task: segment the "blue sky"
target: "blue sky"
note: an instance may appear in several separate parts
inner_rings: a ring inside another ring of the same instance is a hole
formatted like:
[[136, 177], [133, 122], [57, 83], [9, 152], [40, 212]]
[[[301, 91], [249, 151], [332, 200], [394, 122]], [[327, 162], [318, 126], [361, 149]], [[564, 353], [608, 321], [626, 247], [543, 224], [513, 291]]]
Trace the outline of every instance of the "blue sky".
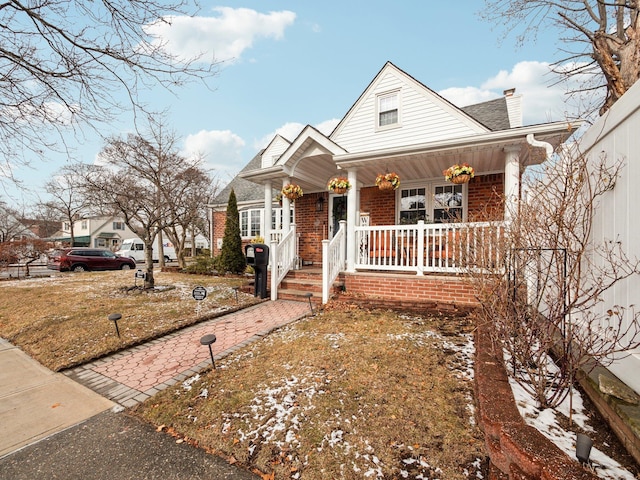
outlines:
[[[504, 89], [514, 87], [522, 94], [525, 124], [566, 119], [562, 86], [550, 87], [549, 63], [557, 59], [558, 36], [549, 31], [543, 37], [520, 48], [516, 47], [514, 37], [501, 40], [502, 32], [479, 18], [482, 1], [426, 2], [339, 1], [326, 0], [321, 2], [265, 1], [229, 1], [214, 7], [204, 6], [198, 18], [178, 20], [170, 30], [155, 30], [175, 52], [187, 55], [199, 51], [212, 52], [221, 63], [218, 75], [210, 80], [211, 91], [194, 83], [172, 95], [160, 90], [150, 92], [149, 99], [158, 110], [168, 109], [167, 123], [183, 140], [184, 154], [201, 151], [223, 186], [278, 132], [291, 140], [304, 125], [310, 124], [328, 131], [348, 110], [386, 62], [389, 61], [460, 107], [501, 96]], [[26, 203], [33, 202], [40, 188], [67, 159], [53, 156], [47, 161], [33, 160], [33, 169], [17, 169], [15, 174], [29, 185], [28, 192], [13, 192], [14, 201], [22, 197]], [[101, 139], [89, 134], [86, 143], [76, 145], [83, 162], [92, 163], [102, 146]], [[126, 119], [108, 129], [110, 134], [126, 133], [131, 124]]]

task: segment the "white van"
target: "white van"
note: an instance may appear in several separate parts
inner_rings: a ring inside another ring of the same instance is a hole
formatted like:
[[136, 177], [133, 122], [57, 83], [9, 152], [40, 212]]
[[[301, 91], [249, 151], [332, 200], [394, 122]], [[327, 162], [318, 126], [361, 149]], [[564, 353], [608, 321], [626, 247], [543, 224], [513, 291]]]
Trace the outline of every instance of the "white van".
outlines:
[[[124, 240], [123, 241], [119, 250], [115, 252], [117, 255], [131, 258], [137, 262], [145, 262], [145, 249], [144, 242], [138, 238], [133, 238]], [[165, 241], [163, 243], [163, 250], [165, 262], [175, 261], [177, 257], [175, 250], [171, 242]], [[159, 249], [157, 247], [159, 239], [157, 237], [155, 241], [155, 246], [153, 250], [153, 261], [159, 261], [158, 253]]]

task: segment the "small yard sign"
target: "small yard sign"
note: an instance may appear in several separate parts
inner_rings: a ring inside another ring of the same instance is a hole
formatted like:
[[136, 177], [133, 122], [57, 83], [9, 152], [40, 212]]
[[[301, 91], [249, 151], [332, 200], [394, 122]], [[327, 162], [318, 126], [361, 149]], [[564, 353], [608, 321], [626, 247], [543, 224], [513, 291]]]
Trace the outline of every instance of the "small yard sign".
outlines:
[[203, 300], [206, 298], [207, 294], [205, 287], [199, 286], [198, 286], [193, 289], [192, 294], [193, 298], [198, 301]]

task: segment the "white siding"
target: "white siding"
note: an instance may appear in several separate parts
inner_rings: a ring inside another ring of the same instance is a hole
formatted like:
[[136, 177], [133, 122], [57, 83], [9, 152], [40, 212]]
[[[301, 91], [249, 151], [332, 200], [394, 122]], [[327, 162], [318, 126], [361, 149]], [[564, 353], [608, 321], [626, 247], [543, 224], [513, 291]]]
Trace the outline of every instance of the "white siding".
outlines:
[[261, 163], [262, 168], [270, 167], [275, 164], [277, 160], [286, 150], [290, 146], [290, 142], [285, 139], [277, 134], [262, 154]]
[[[407, 146], [453, 138], [463, 137], [487, 131], [435, 94], [408, 76], [391, 65], [387, 65], [373, 82], [331, 137], [331, 139], [351, 153], [355, 153]], [[400, 96], [400, 126], [377, 130], [377, 95], [398, 89]]]
[[[640, 259], [640, 224], [637, 220], [637, 207], [640, 203], [640, 190], [638, 186], [640, 179], [640, 96], [640, 82], [638, 82], [600, 119], [588, 130], [580, 141], [582, 151], [586, 151], [589, 159], [596, 159], [603, 155], [610, 161], [622, 160], [624, 164], [621, 175], [617, 180], [614, 189], [602, 198], [598, 209], [593, 227], [593, 242], [597, 244], [609, 240], [620, 241], [628, 257], [632, 259]], [[626, 307], [633, 305], [640, 306], [640, 279], [637, 275], [617, 284], [604, 298], [598, 313], [602, 314], [614, 305]], [[617, 361], [608, 368], [636, 392], [640, 393], [640, 351]], [[625, 316], [633, 315], [630, 309]]]

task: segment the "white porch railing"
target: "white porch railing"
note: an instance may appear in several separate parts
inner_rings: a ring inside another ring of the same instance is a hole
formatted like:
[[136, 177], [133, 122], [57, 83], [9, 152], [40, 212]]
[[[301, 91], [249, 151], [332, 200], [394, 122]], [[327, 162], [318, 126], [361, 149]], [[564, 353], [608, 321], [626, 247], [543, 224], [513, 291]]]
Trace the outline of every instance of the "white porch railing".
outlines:
[[270, 231], [270, 238], [269, 245], [274, 242], [280, 242], [283, 236], [283, 230], [274, 230]]
[[356, 270], [401, 271], [415, 272], [419, 275], [429, 272], [459, 273], [470, 267], [481, 268], [490, 266], [495, 267], [501, 264], [499, 244], [504, 240], [504, 225], [500, 223], [490, 223], [486, 222], [472, 223], [426, 224], [420, 220], [417, 224], [407, 225], [373, 226], [355, 226], [356, 255], [355, 266]]
[[346, 252], [346, 221], [341, 220], [338, 232], [334, 236], [332, 240], [322, 240], [322, 304], [327, 303], [329, 299], [329, 294], [331, 286], [341, 271], [345, 268]]
[[278, 290], [279, 285], [287, 274], [293, 267], [296, 261], [297, 249], [297, 242], [296, 225], [291, 223], [291, 228], [288, 233], [281, 238], [279, 242], [275, 241], [271, 241], [270, 252], [271, 284], [271, 300], [277, 300]]

